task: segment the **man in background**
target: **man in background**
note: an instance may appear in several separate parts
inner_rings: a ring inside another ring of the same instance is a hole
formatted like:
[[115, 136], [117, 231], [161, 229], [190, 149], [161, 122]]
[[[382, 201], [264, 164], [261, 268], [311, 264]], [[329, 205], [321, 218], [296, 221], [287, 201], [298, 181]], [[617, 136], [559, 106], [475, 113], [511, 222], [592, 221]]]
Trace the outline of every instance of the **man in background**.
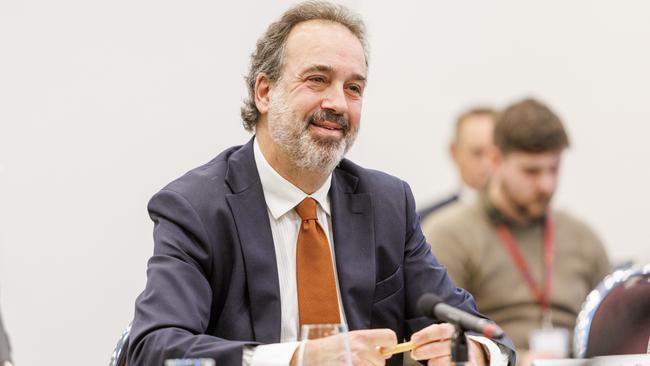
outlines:
[[569, 140], [561, 121], [548, 107], [535, 100], [527, 99], [512, 105], [497, 117], [494, 133], [495, 146], [493, 153], [495, 173], [475, 203], [454, 205], [423, 221], [423, 229], [434, 254], [447, 269], [455, 283], [473, 294], [480, 310], [501, 325], [513, 339], [518, 350], [523, 352], [520, 364], [529, 364], [533, 358], [566, 356], [566, 350], [529, 351], [529, 342], [554, 342], [568, 347], [576, 317], [586, 296], [610, 270], [608, 259], [600, 240], [586, 224], [569, 214], [550, 208], [550, 202], [556, 190], [563, 151], [569, 146]]
[[492, 162], [489, 156], [489, 151], [492, 145], [495, 111], [489, 108], [483, 107], [476, 107], [463, 112], [458, 118], [455, 125], [454, 135], [449, 147], [450, 154], [458, 173], [460, 182], [458, 189], [451, 195], [419, 211], [420, 216], [422, 220], [439, 209], [457, 201], [468, 202], [474, 199], [477, 191], [485, 185], [493, 170]]

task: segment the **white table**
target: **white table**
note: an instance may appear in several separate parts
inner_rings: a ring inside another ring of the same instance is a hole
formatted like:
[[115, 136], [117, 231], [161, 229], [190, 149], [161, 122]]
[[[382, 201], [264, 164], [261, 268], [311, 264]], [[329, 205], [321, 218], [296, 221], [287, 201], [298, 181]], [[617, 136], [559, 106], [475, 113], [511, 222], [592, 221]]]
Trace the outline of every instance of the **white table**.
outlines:
[[650, 354], [635, 354], [633, 355], [624, 355], [602, 356], [596, 357], [589, 359], [558, 359], [536, 360], [533, 362], [533, 366], [650, 366]]

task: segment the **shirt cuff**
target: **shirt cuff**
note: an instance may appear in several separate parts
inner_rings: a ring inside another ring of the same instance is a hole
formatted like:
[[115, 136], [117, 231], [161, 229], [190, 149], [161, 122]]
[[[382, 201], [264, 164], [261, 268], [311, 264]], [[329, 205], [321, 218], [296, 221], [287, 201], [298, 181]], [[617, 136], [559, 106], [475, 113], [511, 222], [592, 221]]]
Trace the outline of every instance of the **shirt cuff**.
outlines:
[[289, 365], [296, 349], [302, 342], [287, 342], [285, 343], [280, 343], [256, 346], [244, 346], [242, 361], [243, 366], [285, 366]]
[[507, 366], [509, 359], [509, 353], [501, 350], [500, 346], [491, 340], [485, 337], [481, 336], [471, 335], [467, 335], [467, 338], [481, 344], [489, 357], [489, 366]]

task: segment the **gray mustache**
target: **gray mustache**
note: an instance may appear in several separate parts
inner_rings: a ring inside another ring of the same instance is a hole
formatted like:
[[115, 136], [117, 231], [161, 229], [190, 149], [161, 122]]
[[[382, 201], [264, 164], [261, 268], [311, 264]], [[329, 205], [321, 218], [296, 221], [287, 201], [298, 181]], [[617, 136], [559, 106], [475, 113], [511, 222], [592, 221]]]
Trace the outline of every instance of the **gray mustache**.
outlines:
[[333, 122], [339, 125], [346, 133], [349, 128], [349, 121], [343, 115], [335, 113], [325, 110], [320, 111], [316, 112], [309, 116], [308, 121], [309, 124], [314, 123], [328, 121]]

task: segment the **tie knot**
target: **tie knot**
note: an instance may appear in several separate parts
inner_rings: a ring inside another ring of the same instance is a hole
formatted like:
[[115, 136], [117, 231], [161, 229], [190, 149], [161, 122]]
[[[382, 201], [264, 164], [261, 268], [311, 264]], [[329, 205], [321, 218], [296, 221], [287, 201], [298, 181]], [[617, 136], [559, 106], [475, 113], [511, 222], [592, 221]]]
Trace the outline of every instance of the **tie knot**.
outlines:
[[314, 199], [310, 197], [306, 197], [305, 199], [298, 204], [295, 208], [296, 211], [303, 221], [308, 220], [317, 220], [317, 203]]

